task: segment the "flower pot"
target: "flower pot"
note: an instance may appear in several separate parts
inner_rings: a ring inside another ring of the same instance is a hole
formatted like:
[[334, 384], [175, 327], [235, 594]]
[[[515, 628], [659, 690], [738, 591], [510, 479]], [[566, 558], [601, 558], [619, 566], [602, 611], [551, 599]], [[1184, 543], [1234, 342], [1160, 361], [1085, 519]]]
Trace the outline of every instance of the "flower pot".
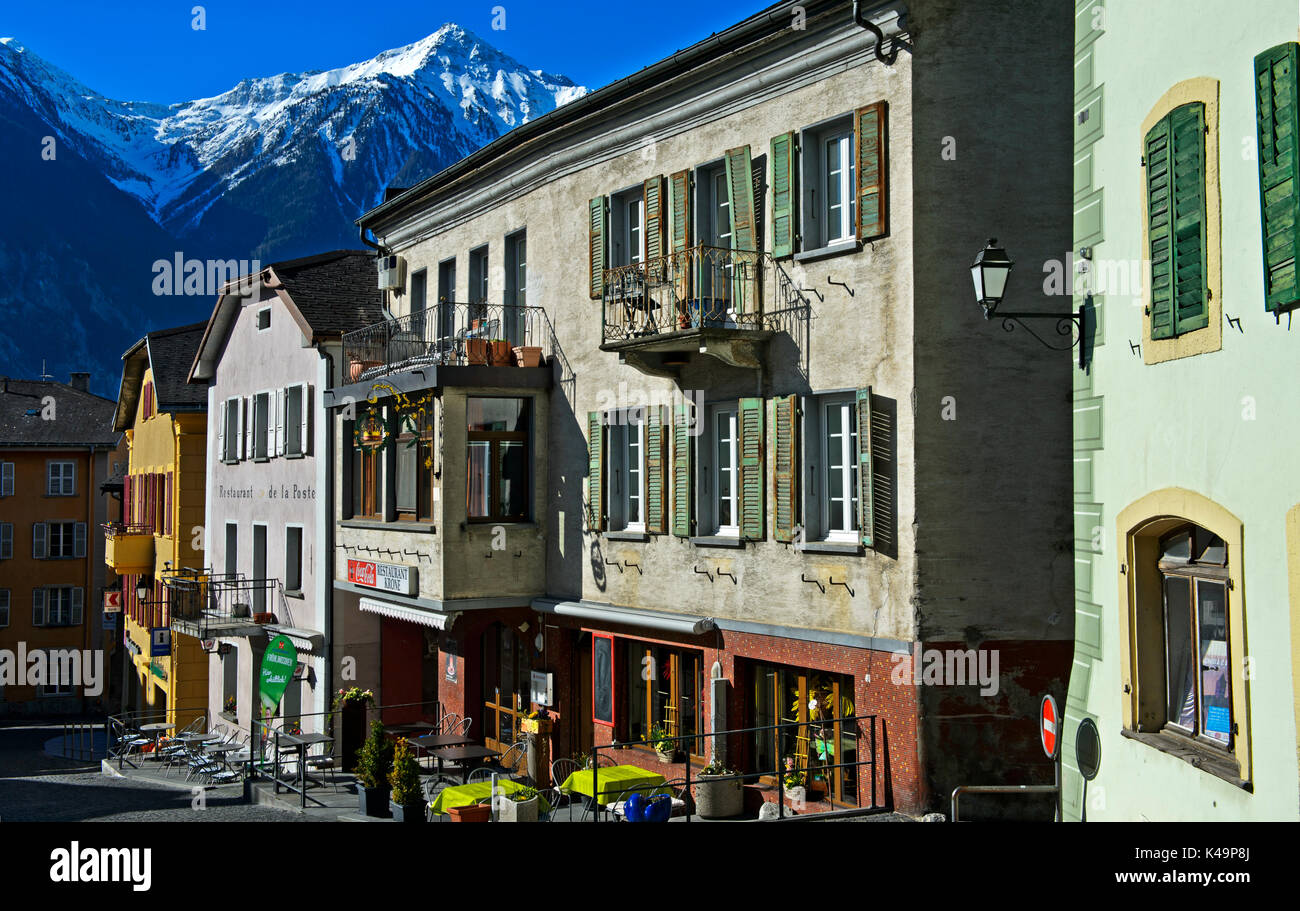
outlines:
[[673, 763], [676, 757], [675, 751], [669, 750], [665, 751], [656, 748], [656, 754], [660, 762], [664, 764], [669, 764]]
[[486, 365], [488, 362], [488, 340], [480, 338], [470, 338], [466, 340], [466, 355], [467, 363], [473, 365]]
[[508, 341], [502, 340], [488, 340], [488, 361], [490, 365], [497, 366], [509, 366], [512, 362], [512, 347]]
[[382, 818], [388, 816], [389, 794], [391, 789], [387, 786], [368, 788], [358, 784], [357, 788], [360, 812], [367, 816]]
[[539, 815], [539, 798], [534, 797], [524, 801], [516, 801], [506, 797], [497, 797], [497, 818], [499, 822], [537, 822]]
[[741, 779], [717, 780], [718, 776], [700, 774], [694, 790], [694, 795], [697, 814], [704, 818], [728, 818], [740, 815], [743, 811], [744, 795]]
[[797, 807], [806, 803], [806, 789], [804, 786], [785, 787], [785, 796], [790, 800], [791, 804]]
[[521, 346], [513, 348], [513, 352], [516, 365], [520, 367], [535, 367], [540, 366], [541, 358], [541, 348], [538, 346]]
[[260, 612], [254, 615], [254, 622], [258, 624], [266, 624], [275, 622], [275, 617], [273, 613], [269, 612]]
[[379, 361], [375, 361], [356, 359], [352, 359], [349, 368], [349, 377], [354, 382], [359, 381], [362, 373], [379, 365]]
[[393, 819], [398, 822], [419, 823], [426, 822], [425, 805], [422, 801], [407, 805], [396, 804], [390, 801], [389, 806]]
[[475, 804], [469, 806], [453, 807], [448, 810], [452, 822], [491, 822], [491, 807], [487, 804]]

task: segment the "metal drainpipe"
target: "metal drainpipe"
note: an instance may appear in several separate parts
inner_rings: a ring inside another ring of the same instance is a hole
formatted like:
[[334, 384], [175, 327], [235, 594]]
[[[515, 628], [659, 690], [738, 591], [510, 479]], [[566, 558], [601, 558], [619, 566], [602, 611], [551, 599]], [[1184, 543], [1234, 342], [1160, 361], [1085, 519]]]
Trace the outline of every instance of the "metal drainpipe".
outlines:
[[[323, 408], [330, 419], [326, 424], [326, 463], [324, 492], [326, 520], [324, 532], [326, 536], [325, 546], [326, 600], [323, 625], [325, 658], [324, 683], [325, 704], [330, 705], [333, 691], [333, 656], [332, 652], [333, 596], [333, 584], [335, 576], [334, 471], [333, 472], [335, 440], [333, 415]], [[328, 351], [318, 349], [327, 364], [327, 378], [332, 386], [334, 382], [334, 359]], [[324, 389], [317, 397], [324, 406]], [[364, 228], [361, 235], [364, 241]]]
[[876, 57], [879, 61], [888, 65], [894, 64], [897, 58], [899, 47], [897, 38], [893, 39], [889, 54], [882, 53], [882, 49], [885, 38], [882, 30], [863, 14], [861, 0], [854, 0], [853, 13], [855, 23], [871, 32], [876, 39], [875, 50]]

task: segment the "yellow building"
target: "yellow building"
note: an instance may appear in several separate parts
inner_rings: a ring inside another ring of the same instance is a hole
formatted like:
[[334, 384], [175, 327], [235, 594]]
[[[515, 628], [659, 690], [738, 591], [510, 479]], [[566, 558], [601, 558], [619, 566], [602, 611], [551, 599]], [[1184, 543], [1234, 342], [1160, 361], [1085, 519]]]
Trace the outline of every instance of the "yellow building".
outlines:
[[149, 333], [123, 355], [124, 369], [113, 429], [125, 433], [129, 443], [129, 467], [123, 485], [123, 521], [107, 531], [105, 560], [122, 579], [128, 674], [125, 708], [158, 716], [180, 728], [207, 711], [207, 657], [197, 638], [171, 633], [169, 604], [162, 580], [165, 573], [185, 567], [204, 567], [203, 532], [206, 480], [206, 389], [188, 385], [185, 380], [207, 324], [197, 324]]

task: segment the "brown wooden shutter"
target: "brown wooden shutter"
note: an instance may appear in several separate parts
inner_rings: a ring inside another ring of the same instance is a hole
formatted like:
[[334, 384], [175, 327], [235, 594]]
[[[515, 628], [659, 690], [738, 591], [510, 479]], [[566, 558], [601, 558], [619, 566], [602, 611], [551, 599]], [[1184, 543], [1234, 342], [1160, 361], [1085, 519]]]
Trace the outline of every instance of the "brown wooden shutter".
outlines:
[[606, 267], [607, 222], [605, 197], [599, 196], [589, 200], [589, 249], [590, 295], [591, 299], [602, 299], [604, 290], [604, 278], [603, 273]]
[[740, 536], [747, 540], [761, 540], [765, 535], [764, 509], [765, 483], [764, 473], [763, 400], [759, 398], [741, 398], [739, 405], [738, 425], [739, 435], [739, 524]]
[[589, 527], [593, 530], [602, 530], [604, 526], [604, 490], [603, 486], [605, 451], [605, 429], [601, 412], [589, 412], [588, 418], [589, 469], [588, 480], [588, 505]]
[[172, 472], [166, 473], [166, 487], [165, 508], [166, 516], [165, 520], [166, 534], [171, 535], [173, 526], [173, 482], [174, 476]]
[[672, 534], [681, 537], [691, 537], [693, 522], [693, 479], [692, 475], [693, 465], [691, 443], [691, 405], [677, 405], [673, 416], [672, 433], [673, 450], [672, 457], [673, 464], [672, 481], [673, 488], [672, 509]]
[[794, 539], [794, 530], [798, 522], [799, 443], [798, 424], [799, 412], [797, 395], [790, 395], [773, 399], [774, 468], [773, 481], [775, 540], [791, 543]]
[[854, 116], [857, 196], [856, 215], [858, 240], [863, 241], [882, 236], [887, 233], [888, 220], [886, 102], [880, 101], [857, 110]]
[[646, 529], [648, 533], [663, 534], [666, 529], [667, 464], [666, 451], [667, 436], [662, 406], [648, 407], [645, 419], [645, 440], [644, 467], [646, 482]]

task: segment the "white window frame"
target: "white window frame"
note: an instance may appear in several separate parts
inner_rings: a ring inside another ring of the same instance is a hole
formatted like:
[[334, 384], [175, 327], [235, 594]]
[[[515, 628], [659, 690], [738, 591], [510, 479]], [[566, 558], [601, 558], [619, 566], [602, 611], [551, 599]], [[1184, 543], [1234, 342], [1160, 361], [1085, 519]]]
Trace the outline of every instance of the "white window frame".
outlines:
[[[709, 426], [710, 460], [712, 520], [714, 534], [721, 537], [740, 537], [739, 516], [740, 498], [738, 489], [739, 471], [739, 403], [733, 404], [716, 405], [710, 409]], [[728, 420], [730, 440], [728, 447], [730, 465], [726, 472], [730, 475], [730, 495], [727, 499], [733, 523], [724, 525], [720, 522], [722, 498], [720, 481], [723, 471], [719, 458], [723, 441], [719, 426], [722, 418]]]
[[[48, 683], [38, 686], [38, 695], [42, 697], [64, 696], [73, 695], [76, 684], [71, 682], [65, 683]], [[55, 666], [53, 657], [54, 649], [41, 649], [45, 653], [47, 674], [47, 679], [52, 673]]]
[[[819, 499], [822, 539], [828, 541], [858, 542], [860, 538], [857, 503], [858, 493], [857, 481], [859, 464], [856, 442], [859, 430], [856, 426], [856, 399], [848, 396], [825, 396], [818, 401], [820, 424], [818, 438], [820, 447], [821, 485]], [[839, 472], [842, 484], [847, 496], [843, 499], [848, 528], [831, 528], [831, 486], [830, 482], [832, 445], [829, 420], [831, 408], [840, 412], [842, 430], [838, 444], [841, 461]]]
[[[84, 590], [75, 586], [45, 586], [37, 590], [43, 592], [41, 622], [37, 623], [34, 614], [33, 625], [47, 627], [73, 627], [82, 625], [84, 617]], [[55, 622], [56, 595], [58, 603], [58, 621], [64, 621], [66, 614], [66, 622]]]
[[[856, 241], [855, 198], [854, 180], [856, 176], [856, 166], [853, 153], [853, 134], [850, 129], [823, 136], [821, 142], [822, 188], [823, 192], [822, 215], [825, 228], [824, 246], [835, 246]], [[832, 187], [839, 192], [839, 218], [833, 218], [830, 202]], [[833, 147], [841, 158], [838, 172], [832, 172], [829, 162], [829, 155]], [[848, 168], [843, 167], [847, 158]]]
[[[309, 408], [309, 385], [305, 383], [291, 385], [282, 390], [284, 397], [284, 410], [283, 419], [284, 433], [280, 448], [282, 455], [292, 458], [308, 455], [309, 450], [310, 417]], [[298, 434], [298, 449], [290, 448], [290, 420], [289, 403], [296, 398], [299, 409]]]
[[15, 470], [15, 463], [11, 462], [0, 462], [0, 497], [7, 497], [14, 496]]
[[[284, 583], [286, 592], [301, 593], [303, 589], [303, 584], [305, 573], [304, 557], [305, 549], [305, 525], [298, 523], [285, 523], [285, 564]], [[290, 586], [290, 573], [292, 565], [289, 543], [289, 532], [294, 529], [298, 531], [297, 576], [297, 587]]]
[[[42, 522], [44, 529], [44, 550], [39, 556], [34, 553], [34, 557], [48, 559], [79, 559], [85, 557], [86, 539], [86, 523], [72, 521]], [[66, 540], [70, 536], [72, 553], [54, 553], [54, 539], [57, 531], [61, 551]]]
[[[638, 410], [625, 410], [608, 415], [607, 424], [609, 452], [606, 496], [610, 530], [634, 533], [646, 533], [646, 521], [645, 420], [638, 417]], [[637, 503], [639, 519], [634, 522], [628, 521], [633, 499]], [[633, 474], [637, 491], [633, 492]], [[631, 469], [635, 458], [635, 470]]]
[[[253, 394], [252, 433], [253, 437], [252, 448], [252, 456], [254, 461], [260, 462], [269, 460], [273, 451], [271, 443], [274, 425], [274, 416], [272, 412], [274, 401], [274, 393], [270, 390], [263, 390]], [[265, 413], [266, 428], [259, 428], [258, 424], [259, 410]], [[265, 405], [258, 407], [265, 396]]]
[[[856, 226], [856, 154], [852, 112], [846, 113], [804, 128], [799, 133], [799, 158], [798, 167], [801, 189], [798, 200], [800, 233], [796, 247], [797, 252], [806, 252], [838, 250], [857, 243]], [[831, 176], [827, 162], [828, 152], [834, 144], [842, 157], [847, 154], [848, 169], [841, 166], [837, 181], [841, 202], [840, 211], [832, 226], [829, 189]]]
[[[47, 464], [47, 496], [76, 496], [76, 461], [56, 460], [49, 460]], [[56, 479], [56, 468], [60, 468]]]
[[7, 522], [0, 522], [0, 560], [13, 559], [13, 523]]
[[[224, 400], [222, 415], [223, 426], [221, 436], [221, 461], [227, 464], [234, 464], [240, 462], [243, 454], [243, 444], [244, 400], [242, 396], [231, 396]], [[233, 404], [233, 416], [230, 410]], [[234, 421], [232, 426], [231, 420], [232, 416]]]
[[490, 245], [483, 245], [469, 251], [469, 302], [473, 304], [488, 303], [490, 295]]

